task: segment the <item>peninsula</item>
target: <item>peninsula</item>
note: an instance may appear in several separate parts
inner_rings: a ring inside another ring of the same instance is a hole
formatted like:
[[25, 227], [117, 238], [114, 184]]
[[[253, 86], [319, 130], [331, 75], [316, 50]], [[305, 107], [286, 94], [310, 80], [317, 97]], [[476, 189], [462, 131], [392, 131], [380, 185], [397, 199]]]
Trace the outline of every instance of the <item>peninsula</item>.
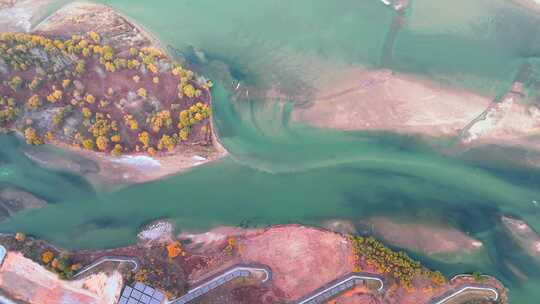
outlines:
[[77, 298], [80, 303], [120, 303], [131, 296], [134, 290], [156, 290], [164, 296], [162, 303], [358, 303], [429, 304], [446, 303], [507, 303], [506, 289], [494, 278], [467, 274], [448, 281], [440, 272], [431, 270], [412, 259], [406, 253], [393, 251], [372, 237], [345, 235], [317, 228], [295, 225], [275, 226], [262, 229], [246, 229], [223, 227], [203, 233], [173, 235], [173, 226], [163, 220], [150, 225], [141, 232], [137, 245], [116, 249], [93, 251], [65, 251], [40, 240], [21, 234], [0, 237], [0, 244], [8, 249], [7, 256], [0, 269], [0, 290], [14, 300], [22, 300], [26, 303], [47, 304], [66, 297]]

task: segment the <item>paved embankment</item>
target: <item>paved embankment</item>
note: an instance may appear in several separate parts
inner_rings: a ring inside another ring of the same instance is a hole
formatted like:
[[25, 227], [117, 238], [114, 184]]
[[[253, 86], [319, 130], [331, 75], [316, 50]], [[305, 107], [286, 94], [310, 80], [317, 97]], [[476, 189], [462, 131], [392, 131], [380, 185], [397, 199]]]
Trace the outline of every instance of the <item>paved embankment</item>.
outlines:
[[469, 292], [487, 291], [493, 294], [492, 300], [497, 301], [499, 298], [499, 293], [495, 288], [483, 286], [470, 285], [464, 286], [458, 289], [451, 290], [441, 296], [434, 299], [429, 302], [429, 304], [442, 304], [446, 303], [456, 297]]
[[261, 281], [264, 283], [267, 282], [271, 279], [272, 275], [271, 271], [268, 267], [262, 266], [258, 266], [240, 265], [230, 269], [221, 274], [220, 274], [192, 289], [187, 292], [186, 294], [179, 298], [172, 300], [167, 303], [172, 304], [184, 304], [189, 302], [209, 292], [218, 287], [223, 285], [228, 282], [240, 277], [246, 277], [250, 276], [252, 272], [262, 272], [265, 274], [265, 278]]
[[132, 257], [112, 256], [105, 256], [100, 258], [94, 262], [88, 265], [83, 268], [73, 276], [73, 279], [77, 278], [100, 265], [104, 263], [111, 262], [116, 262], [120, 263], [125, 262], [130, 263], [134, 266], [133, 267], [132, 271], [135, 272], [138, 270], [139, 266], [138, 261]]
[[377, 275], [366, 273], [354, 273], [348, 275], [345, 277], [332, 282], [323, 287], [312, 294], [299, 301], [298, 304], [308, 304], [323, 303], [329, 299], [344, 291], [352, 288], [356, 285], [365, 283], [367, 281], [375, 281], [380, 285], [377, 289], [378, 292], [384, 292], [384, 282], [382, 277]]

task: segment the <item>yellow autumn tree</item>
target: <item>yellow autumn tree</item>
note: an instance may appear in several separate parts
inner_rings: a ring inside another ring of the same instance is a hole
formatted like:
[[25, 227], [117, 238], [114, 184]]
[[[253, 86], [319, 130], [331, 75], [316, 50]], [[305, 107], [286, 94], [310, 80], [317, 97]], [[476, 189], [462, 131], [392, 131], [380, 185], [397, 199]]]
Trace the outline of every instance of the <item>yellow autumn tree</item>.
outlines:
[[96, 43], [100, 43], [101, 39], [100, 35], [93, 31], [92, 31], [88, 33], [88, 36]]
[[190, 130], [188, 127], [186, 127], [182, 128], [179, 132], [179, 137], [182, 141], [186, 141], [187, 140], [189, 136]]
[[51, 131], [47, 131], [45, 134], [45, 139], [49, 142], [53, 141], [54, 139], [54, 135]]
[[89, 57], [91, 53], [89, 48], [84, 48], [83, 47], [82, 52], [83, 57]]
[[84, 148], [88, 150], [93, 150], [94, 148], [94, 141], [91, 139], [84, 139], [82, 142]]
[[196, 92], [194, 86], [190, 84], [186, 84], [188, 85], [183, 86], [182, 91], [183, 91], [183, 95], [187, 96], [187, 97], [191, 98], [195, 97]]
[[31, 110], [35, 110], [39, 108], [42, 105], [40, 97], [37, 95], [32, 95], [28, 100], [26, 104], [27, 109]]
[[123, 147], [119, 144], [115, 144], [113, 149], [112, 149], [111, 153], [113, 156], [117, 156], [121, 155], [122, 151], [123, 151]]
[[175, 258], [182, 255], [183, 257], [185, 254], [185, 253], [180, 243], [178, 242], [171, 242], [166, 246], [167, 254], [169, 258]]
[[147, 90], [144, 88], [139, 88], [137, 91], [137, 95], [141, 97], [146, 98], [147, 96]]
[[70, 86], [71, 82], [71, 80], [69, 79], [64, 79], [62, 82], [63, 89], [64, 88], [66, 88]]
[[62, 99], [63, 93], [62, 91], [57, 89], [53, 89], [52, 93], [51, 94], [47, 96], [47, 100], [52, 103], [56, 103], [58, 101]]
[[49, 264], [54, 258], [54, 253], [50, 251], [46, 251], [42, 253], [42, 262], [46, 264]]
[[175, 67], [171, 70], [171, 72], [172, 74], [176, 76], [179, 76], [181, 74], [182, 70], [183, 69], [179, 66]]
[[94, 104], [95, 102], [95, 97], [93, 95], [89, 94], [87, 94], [85, 98], [86, 102], [90, 104]]
[[81, 60], [82, 61], [78, 61], [75, 67], [75, 73], [79, 75], [82, 75], [86, 70], [86, 66], [85, 62]]
[[91, 110], [87, 107], [83, 107], [81, 111], [84, 118], [88, 119], [92, 117], [93, 114]]
[[190, 113], [186, 110], [184, 110], [179, 113], [179, 123], [178, 128], [190, 127]]
[[170, 136], [166, 134], [163, 134], [158, 143], [158, 150], [162, 150], [166, 149], [170, 152], [174, 149], [175, 143], [174, 139]]
[[138, 129], [138, 123], [137, 121], [132, 115], [126, 114], [124, 117], [125, 124], [132, 130], [134, 131]]
[[144, 132], [139, 133], [138, 137], [139, 141], [143, 144], [143, 146], [145, 149], [149, 147], [150, 137], [148, 132], [146, 131], [142, 131]]
[[110, 62], [106, 61], [108, 62], [105, 62], [105, 69], [109, 72], [114, 73], [116, 70], [116, 68], [114, 64]]
[[147, 65], [148, 70], [150, 70], [153, 74], [157, 74], [159, 72], [158, 68], [153, 64], [151, 63]]
[[39, 145], [43, 144], [43, 142], [39, 137], [35, 129], [31, 127], [27, 127], [24, 132], [25, 138], [27, 143], [31, 145]]
[[150, 118], [150, 122], [152, 129], [152, 131], [156, 132], [156, 133], [160, 131], [161, 128], [170, 128], [172, 125], [172, 118], [169, 110], [164, 110], [157, 113]]
[[97, 148], [101, 151], [106, 151], [108, 148], [108, 141], [107, 137], [103, 136], [99, 136], [96, 138], [96, 142]]

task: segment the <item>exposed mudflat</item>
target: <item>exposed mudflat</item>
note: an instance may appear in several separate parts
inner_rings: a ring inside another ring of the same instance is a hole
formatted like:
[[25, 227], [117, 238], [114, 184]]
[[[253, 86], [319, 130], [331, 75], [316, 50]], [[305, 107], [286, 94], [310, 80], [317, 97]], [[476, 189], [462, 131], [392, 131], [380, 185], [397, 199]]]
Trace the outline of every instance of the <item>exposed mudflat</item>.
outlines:
[[[318, 127], [352, 131], [356, 130], [379, 131], [387, 131], [405, 134], [413, 134], [439, 138], [444, 137], [459, 138], [465, 148], [491, 144], [521, 147], [527, 149], [540, 150], [540, 109], [535, 105], [525, 103], [520, 83], [516, 83], [510, 92], [499, 103], [484, 96], [423, 80], [413, 76], [396, 73], [389, 70], [367, 70], [358, 68], [344, 71], [328, 78], [308, 103], [296, 107], [292, 114], [292, 121], [305, 123]], [[528, 161], [533, 165], [538, 166], [540, 162], [536, 159]]]
[[0, 189], [0, 220], [3, 220], [15, 214], [15, 213], [27, 210], [41, 208], [46, 206], [47, 202], [37, 197], [30, 193], [18, 188], [12, 187], [5, 187]]
[[464, 91], [456, 90], [432, 82], [416, 79], [410, 76], [395, 73], [389, 70], [376, 70], [350, 69], [336, 76], [318, 91], [311, 102], [304, 106], [296, 108], [293, 112], [293, 121], [305, 122], [321, 128], [332, 128], [346, 130], [383, 130], [401, 133], [413, 133], [434, 136], [455, 136], [468, 123], [483, 112], [489, 105], [491, 101], [485, 97]]
[[385, 217], [374, 217], [369, 220], [369, 224], [372, 229], [374, 234], [381, 238], [386, 242], [393, 245], [430, 255], [439, 254], [453, 254], [455, 255], [475, 253], [483, 249], [483, 243], [456, 229], [449, 226], [426, 223], [414, 222], [401, 222]]
[[501, 220], [505, 227], [507, 232], [510, 236], [525, 253], [532, 257], [540, 266], [540, 234], [532, 229], [526, 222], [521, 220], [509, 217], [503, 216]]

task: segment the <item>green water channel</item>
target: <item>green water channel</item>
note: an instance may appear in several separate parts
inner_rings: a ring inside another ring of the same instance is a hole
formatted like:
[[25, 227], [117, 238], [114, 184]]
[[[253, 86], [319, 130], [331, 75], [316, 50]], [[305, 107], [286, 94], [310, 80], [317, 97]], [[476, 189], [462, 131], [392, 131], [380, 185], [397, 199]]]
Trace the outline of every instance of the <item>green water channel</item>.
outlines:
[[[322, 76], [349, 67], [388, 67], [496, 98], [505, 91], [516, 77], [527, 77], [530, 90], [535, 90], [536, 82], [534, 76], [520, 74], [524, 64], [531, 62], [533, 73], [540, 69], [536, 58], [540, 53], [540, 17], [501, 0], [458, 0], [454, 1], [416, 0], [405, 13], [404, 22], [396, 30], [396, 13], [376, 0], [299, 0], [295, 1], [273, 0], [248, 1], [176, 0], [153, 2], [138, 0], [103, 1], [145, 26], [166, 44], [187, 55], [192, 46], [205, 52], [207, 60], [198, 64], [198, 70], [214, 80], [214, 119], [221, 141], [231, 154], [226, 159], [162, 180], [112, 191], [93, 188], [82, 176], [39, 168], [20, 152], [27, 148], [19, 139], [8, 135], [0, 137], [0, 182], [21, 187], [49, 201], [47, 208], [23, 213], [0, 225], [0, 230], [7, 232], [22, 231], [34, 234], [69, 248], [107, 248], [133, 243], [140, 226], [158, 218], [170, 218], [180, 230], [203, 230], [222, 225], [260, 226], [290, 222], [318, 225], [326, 219], [348, 219], [360, 225], [369, 216], [411, 217], [450, 224], [484, 242], [486, 253], [481, 257], [466, 261], [445, 263], [417, 253], [410, 252], [428, 265], [443, 270], [447, 275], [476, 270], [498, 276], [511, 290], [512, 303], [534, 303], [540, 296], [540, 266], [520, 251], [503, 232], [499, 219], [504, 214], [520, 217], [540, 232], [540, 208], [533, 201], [540, 201], [540, 170], [495, 162], [478, 162], [441, 154], [441, 149], [454, 146], [452, 140], [427, 140], [385, 133], [345, 132], [322, 130], [290, 122], [289, 117], [296, 100], [264, 100], [238, 96], [234, 90], [237, 83], [261, 91], [274, 86], [285, 92], [310, 91]], [[509, 261], [529, 277], [527, 282], [520, 281], [508, 268]]]

